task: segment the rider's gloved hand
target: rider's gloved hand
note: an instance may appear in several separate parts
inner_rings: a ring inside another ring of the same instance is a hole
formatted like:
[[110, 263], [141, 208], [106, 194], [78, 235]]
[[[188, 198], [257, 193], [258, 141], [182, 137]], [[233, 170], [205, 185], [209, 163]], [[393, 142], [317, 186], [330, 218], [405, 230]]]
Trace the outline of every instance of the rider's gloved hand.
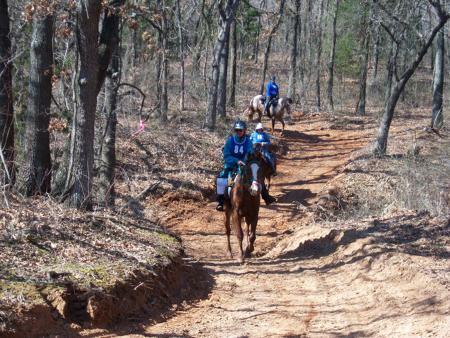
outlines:
[[239, 160], [238, 160], [237, 164], [242, 166], [246, 165], [245, 164], [243, 161]]

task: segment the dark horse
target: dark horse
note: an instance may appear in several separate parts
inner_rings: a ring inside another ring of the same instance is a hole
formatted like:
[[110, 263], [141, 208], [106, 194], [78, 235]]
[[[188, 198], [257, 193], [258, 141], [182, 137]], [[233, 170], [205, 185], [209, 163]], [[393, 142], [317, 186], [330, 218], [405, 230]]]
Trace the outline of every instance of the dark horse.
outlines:
[[[240, 263], [244, 262], [244, 257], [249, 257], [254, 250], [254, 244], [256, 237], [256, 229], [258, 221], [262, 184], [264, 184], [264, 169], [267, 165], [263, 159], [260, 146], [256, 145], [253, 152], [249, 154], [245, 165], [240, 165], [238, 172], [234, 180], [234, 184], [224, 205], [225, 209], [225, 226], [227, 238], [228, 252], [232, 258], [230, 239], [231, 228], [230, 224], [232, 223], [238, 239], [240, 254]], [[242, 244], [243, 238], [243, 232], [241, 224], [243, 218], [245, 218], [247, 234], [247, 246], [244, 253]]]

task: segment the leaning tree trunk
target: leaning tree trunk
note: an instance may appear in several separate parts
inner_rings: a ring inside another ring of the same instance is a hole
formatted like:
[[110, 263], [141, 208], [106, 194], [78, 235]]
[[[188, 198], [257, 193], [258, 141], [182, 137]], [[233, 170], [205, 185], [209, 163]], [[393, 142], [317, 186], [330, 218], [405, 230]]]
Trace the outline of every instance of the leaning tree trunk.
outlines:
[[0, 0], [0, 168], [5, 172], [4, 176], [0, 180], [0, 184], [14, 184], [15, 179], [14, 164], [15, 151], [14, 150], [14, 125], [13, 104], [12, 81], [11, 46], [9, 24], [9, 17], [7, 0]]
[[335, 0], [335, 8], [333, 17], [332, 28], [332, 44], [330, 54], [330, 59], [328, 65], [328, 77], [327, 90], [328, 102], [330, 107], [333, 112], [334, 110], [333, 90], [334, 84], [334, 72], [335, 56], [336, 48], [337, 32], [336, 28], [338, 11], [339, 10], [340, 0]]
[[291, 47], [290, 64], [289, 80], [288, 97], [295, 101], [296, 99], [296, 90], [297, 70], [298, 38], [298, 34], [300, 23], [300, 18], [301, 0], [295, 0], [295, 11], [293, 33], [293, 38]]
[[231, 77], [230, 92], [230, 96], [229, 103], [231, 107], [235, 107], [236, 105], [236, 92], [237, 70], [237, 46], [238, 48], [237, 39], [237, 28], [236, 21], [234, 21], [233, 24], [231, 38], [232, 53], [231, 54], [232, 59], [231, 62]]
[[225, 46], [227, 30], [229, 31], [229, 28], [234, 19], [236, 11], [240, 1], [238, 0], [228, 0], [225, 10], [219, 5], [219, 11], [221, 18], [221, 26], [219, 30], [218, 37], [214, 47], [213, 53], [212, 70], [208, 92], [208, 110], [205, 116], [205, 125], [210, 130], [214, 130], [216, 124], [218, 91], [219, 81], [219, 63], [222, 50]]
[[53, 63], [53, 48], [52, 44], [53, 36], [53, 23], [54, 19], [53, 15], [42, 16], [35, 12], [33, 20], [33, 30], [30, 51], [30, 74], [28, 108], [26, 119], [25, 150], [24, 154], [25, 162], [22, 168], [20, 178], [22, 192], [28, 196], [50, 192], [51, 188], [51, 164], [49, 132], [50, 111], [52, 87]]
[[78, 109], [75, 113], [74, 120], [74, 128], [71, 149], [72, 151], [71, 168], [69, 168], [69, 180], [70, 184], [67, 199], [67, 204], [72, 207], [89, 209], [91, 206], [91, 197], [93, 174], [94, 148], [94, 130], [97, 96], [99, 63], [98, 56], [98, 31], [100, 11], [102, 2], [101, 0], [78, 0], [77, 5], [77, 16], [78, 20], [77, 24], [76, 33], [79, 57], [79, 69], [77, 81], [77, 92]]
[[450, 16], [439, 8], [439, 23], [434, 28], [427, 40], [417, 53], [415, 59], [407, 66], [405, 71], [396, 83], [390, 92], [389, 98], [386, 102], [383, 115], [379, 126], [377, 138], [374, 145], [373, 152], [377, 155], [382, 155], [386, 154], [389, 129], [393, 118], [396, 105], [401, 94], [407, 82], [414, 73], [420, 63], [430, 47], [435, 36], [448, 20]]
[[437, 35], [437, 44], [436, 48], [434, 69], [433, 90], [432, 118], [431, 124], [431, 128], [438, 130], [442, 127], [443, 123], [443, 99], [444, 77], [444, 71], [445, 73], [444, 64], [445, 51], [444, 42], [444, 28], [442, 28]]
[[225, 118], [226, 114], [227, 85], [228, 68], [229, 46], [230, 45], [229, 40], [231, 25], [227, 27], [227, 31], [224, 38], [225, 40], [224, 46], [220, 54], [219, 69], [219, 77], [218, 94], [217, 109], [219, 117]]
[[359, 99], [356, 106], [356, 114], [361, 115], [366, 115], [366, 102], [367, 80], [368, 67], [369, 55], [369, 39], [370, 41], [369, 33], [369, 29], [370, 28], [366, 27], [364, 35], [363, 44], [363, 54], [361, 58], [360, 68], [359, 91]]
[[260, 88], [260, 94], [263, 94], [265, 85], [265, 81], [268, 65], [269, 58], [271, 49], [272, 41], [273, 38], [281, 23], [283, 15], [285, 3], [285, 0], [281, 0], [279, 9], [278, 18], [277, 22], [275, 24], [272, 28], [269, 34], [266, 48], [264, 56], [264, 60], [263, 67], [261, 83]]

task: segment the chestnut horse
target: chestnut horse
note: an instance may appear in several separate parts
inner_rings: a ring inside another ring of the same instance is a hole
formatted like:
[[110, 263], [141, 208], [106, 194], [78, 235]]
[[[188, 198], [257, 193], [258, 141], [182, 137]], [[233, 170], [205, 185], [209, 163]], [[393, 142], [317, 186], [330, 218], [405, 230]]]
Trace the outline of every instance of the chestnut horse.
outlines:
[[[240, 262], [244, 263], [244, 257], [249, 257], [254, 249], [254, 244], [256, 237], [256, 230], [259, 214], [261, 188], [264, 181], [262, 166], [266, 165], [262, 157], [260, 146], [257, 145], [252, 153], [249, 154], [245, 165], [240, 165], [238, 172], [234, 180], [234, 184], [224, 204], [225, 214], [225, 227], [227, 238], [228, 252], [232, 258], [230, 239], [231, 228], [230, 224], [231, 222], [239, 242]], [[244, 253], [242, 243], [244, 235], [241, 224], [243, 218], [245, 218], [247, 239], [247, 246]]]
[[[275, 121], [279, 121], [282, 125], [282, 130], [281, 134], [283, 134], [285, 127], [285, 123], [283, 118], [286, 114], [290, 119], [291, 113], [290, 105], [293, 103], [292, 98], [282, 97], [278, 99], [276, 106], [271, 105], [269, 111], [271, 116], [272, 124], [272, 134], [274, 131]], [[248, 115], [248, 120], [252, 121], [255, 113], [258, 113], [258, 122], [261, 122], [262, 115], [264, 111], [265, 97], [262, 95], [257, 95], [251, 100], [249, 105], [244, 112]]]

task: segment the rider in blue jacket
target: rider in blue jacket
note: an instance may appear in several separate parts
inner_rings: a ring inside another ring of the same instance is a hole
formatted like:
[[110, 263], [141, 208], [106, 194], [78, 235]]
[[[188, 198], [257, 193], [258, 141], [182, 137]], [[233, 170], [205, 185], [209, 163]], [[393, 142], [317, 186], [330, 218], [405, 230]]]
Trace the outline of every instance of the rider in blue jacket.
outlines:
[[271, 144], [270, 137], [270, 135], [264, 131], [262, 123], [258, 123], [255, 128], [255, 131], [251, 134], [250, 138], [253, 144], [258, 143], [262, 144], [262, 151], [263, 155], [269, 163], [272, 168], [274, 177], [276, 175], [275, 164], [275, 158], [273, 154], [269, 151], [267, 146]]
[[[247, 127], [245, 122], [239, 120], [234, 123], [234, 134], [228, 138], [223, 148], [224, 168], [220, 173], [217, 179], [217, 198], [218, 204], [216, 209], [223, 212], [224, 196], [225, 190], [227, 187], [229, 175], [237, 169], [237, 164], [245, 162], [247, 154], [253, 151], [253, 144], [250, 138], [246, 133]], [[268, 205], [275, 200], [269, 195], [263, 184], [262, 197]]]
[[275, 76], [272, 76], [266, 87], [266, 97], [264, 113], [266, 113], [269, 118], [271, 117], [270, 114], [270, 106], [273, 102], [274, 100], [278, 99], [279, 91], [279, 89], [277, 83], [275, 82], [276, 78]]

